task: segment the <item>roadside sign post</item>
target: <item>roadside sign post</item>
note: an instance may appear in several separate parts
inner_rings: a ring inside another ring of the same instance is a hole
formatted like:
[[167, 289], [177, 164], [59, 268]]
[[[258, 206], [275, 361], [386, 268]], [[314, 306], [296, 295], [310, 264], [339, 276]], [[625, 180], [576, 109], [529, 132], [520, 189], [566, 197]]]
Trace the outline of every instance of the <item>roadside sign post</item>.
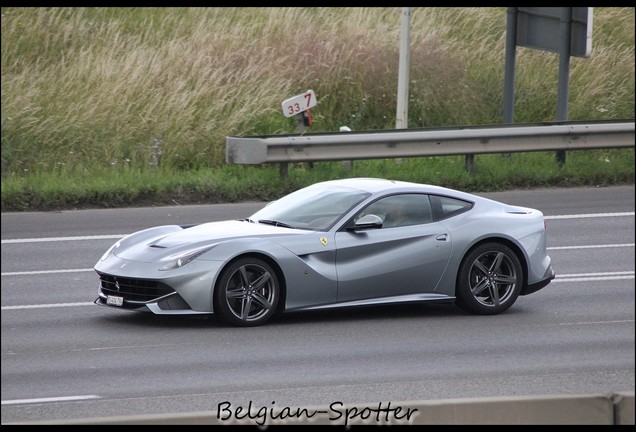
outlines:
[[[307, 90], [306, 92], [292, 97], [282, 102], [282, 110], [285, 117], [295, 117], [298, 130], [301, 135], [306, 132], [306, 128], [312, 126], [312, 121], [310, 111], [311, 108], [317, 105], [317, 100], [313, 90]], [[288, 164], [284, 162], [280, 164], [280, 176], [286, 179], [288, 171]], [[313, 162], [309, 162], [308, 166], [313, 169]]]
[[[504, 123], [514, 123], [514, 75], [516, 48], [518, 46], [552, 52], [559, 54], [559, 65], [558, 88], [556, 117], [558, 121], [568, 121], [568, 111], [569, 61], [571, 56], [586, 58], [591, 57], [592, 45], [593, 7], [509, 7], [507, 17], [506, 52], [506, 59], [504, 81]], [[560, 168], [565, 164], [566, 156], [565, 150], [558, 150], [555, 154], [555, 158]]]

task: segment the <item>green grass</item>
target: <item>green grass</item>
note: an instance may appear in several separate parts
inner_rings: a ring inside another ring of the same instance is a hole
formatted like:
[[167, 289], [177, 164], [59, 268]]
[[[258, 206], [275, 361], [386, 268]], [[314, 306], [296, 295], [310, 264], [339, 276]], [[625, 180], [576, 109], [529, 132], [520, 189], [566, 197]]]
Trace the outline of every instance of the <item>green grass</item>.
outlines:
[[70, 175], [58, 170], [26, 177], [11, 177], [2, 183], [2, 211], [26, 211], [102, 207], [114, 207], [152, 205], [180, 205], [198, 203], [217, 203], [247, 201], [266, 201], [275, 199], [298, 188], [323, 180], [351, 177], [379, 177], [433, 184], [475, 192], [493, 191], [520, 188], [537, 188], [560, 186], [603, 186], [634, 183], [634, 150], [597, 150], [593, 151], [571, 151], [567, 153], [567, 163], [561, 169], [555, 161], [554, 152], [518, 153], [507, 155], [475, 155], [473, 175], [467, 174], [464, 156], [435, 157], [403, 159], [399, 162], [390, 159], [357, 161], [349, 168], [342, 162], [318, 162], [311, 168], [305, 164], [291, 164], [286, 178], [280, 177], [279, 165], [249, 166], [227, 166], [220, 168], [201, 168], [187, 171], [161, 168], [141, 170], [125, 168], [88, 170]]
[[[292, 189], [319, 180], [352, 176], [375, 176], [427, 182], [473, 190], [562, 185], [634, 183], [634, 150], [568, 152], [566, 167], [555, 166], [553, 153], [516, 154], [506, 159], [499, 155], [477, 155], [474, 175], [466, 174], [463, 157], [449, 157], [355, 162], [351, 173], [339, 162], [317, 164], [312, 170], [302, 165], [291, 165], [287, 180], [279, 177], [277, 166], [230, 166], [225, 163], [225, 137], [295, 133], [295, 122], [282, 116], [281, 101], [312, 88], [320, 103], [312, 110], [313, 132], [331, 132], [346, 124], [354, 130], [383, 130], [395, 128], [395, 120], [401, 8], [2, 8], [2, 211], [270, 199]], [[409, 128], [497, 124], [503, 121], [502, 111], [506, 8], [411, 8]], [[571, 58], [568, 112], [570, 121], [634, 119], [634, 8], [596, 7], [594, 11], [593, 50], [590, 59]], [[515, 123], [555, 121], [559, 55], [525, 48], [517, 48]]]

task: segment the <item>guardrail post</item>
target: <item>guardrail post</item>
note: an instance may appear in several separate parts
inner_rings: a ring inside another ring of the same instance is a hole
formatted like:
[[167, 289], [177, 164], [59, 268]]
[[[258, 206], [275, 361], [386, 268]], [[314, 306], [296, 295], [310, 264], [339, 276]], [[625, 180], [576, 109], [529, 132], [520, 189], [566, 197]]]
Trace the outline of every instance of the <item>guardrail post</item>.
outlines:
[[[296, 115], [295, 117], [298, 131], [301, 136], [306, 132], [306, 126], [311, 126], [311, 116], [309, 110], [306, 110]], [[280, 177], [284, 179], [288, 177], [288, 162], [281, 162], [279, 165], [279, 173]], [[307, 165], [311, 170], [314, 166], [312, 161], [308, 161]]]
[[286, 162], [283, 162], [279, 163], [279, 174], [281, 178], [286, 179], [288, 176], [288, 163]]
[[[353, 160], [348, 160], [343, 161], [343, 166], [344, 166], [347, 173], [351, 173], [353, 166]], [[347, 126], [341, 126], [339, 129], [340, 132], [351, 132], [351, 129]]]
[[467, 154], [465, 158], [465, 168], [471, 176], [473, 174], [474, 168], [474, 154]]

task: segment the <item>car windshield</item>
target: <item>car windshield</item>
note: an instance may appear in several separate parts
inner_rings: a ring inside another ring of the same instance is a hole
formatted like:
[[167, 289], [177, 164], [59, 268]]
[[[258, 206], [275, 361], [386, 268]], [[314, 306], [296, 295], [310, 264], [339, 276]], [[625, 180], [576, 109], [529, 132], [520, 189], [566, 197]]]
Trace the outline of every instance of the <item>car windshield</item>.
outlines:
[[250, 220], [256, 222], [309, 230], [326, 231], [341, 217], [370, 194], [366, 192], [355, 189], [325, 185], [314, 185], [299, 190], [269, 204], [262, 209], [250, 216]]

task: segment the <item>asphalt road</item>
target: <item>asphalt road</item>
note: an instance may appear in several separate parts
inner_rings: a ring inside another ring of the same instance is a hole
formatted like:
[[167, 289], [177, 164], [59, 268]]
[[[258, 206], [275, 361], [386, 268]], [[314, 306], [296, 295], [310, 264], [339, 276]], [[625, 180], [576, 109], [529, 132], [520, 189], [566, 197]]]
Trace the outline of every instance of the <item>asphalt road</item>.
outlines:
[[236, 406], [271, 407], [304, 407], [342, 402], [346, 404], [477, 397], [601, 393], [635, 390], [634, 186], [532, 190], [480, 194], [504, 202], [538, 208], [547, 216], [548, 247], [558, 277], [546, 289], [520, 299], [506, 314], [489, 317], [467, 315], [451, 305], [422, 304], [288, 314], [258, 328], [229, 328], [212, 319], [152, 316], [95, 306], [97, 278], [92, 268], [103, 252], [120, 236], [150, 226], [169, 223], [185, 224], [246, 217], [265, 204], [256, 203], [2, 214], [1, 289], [2, 352], [1, 375], [1, 423], [215, 410], [226, 400]]

